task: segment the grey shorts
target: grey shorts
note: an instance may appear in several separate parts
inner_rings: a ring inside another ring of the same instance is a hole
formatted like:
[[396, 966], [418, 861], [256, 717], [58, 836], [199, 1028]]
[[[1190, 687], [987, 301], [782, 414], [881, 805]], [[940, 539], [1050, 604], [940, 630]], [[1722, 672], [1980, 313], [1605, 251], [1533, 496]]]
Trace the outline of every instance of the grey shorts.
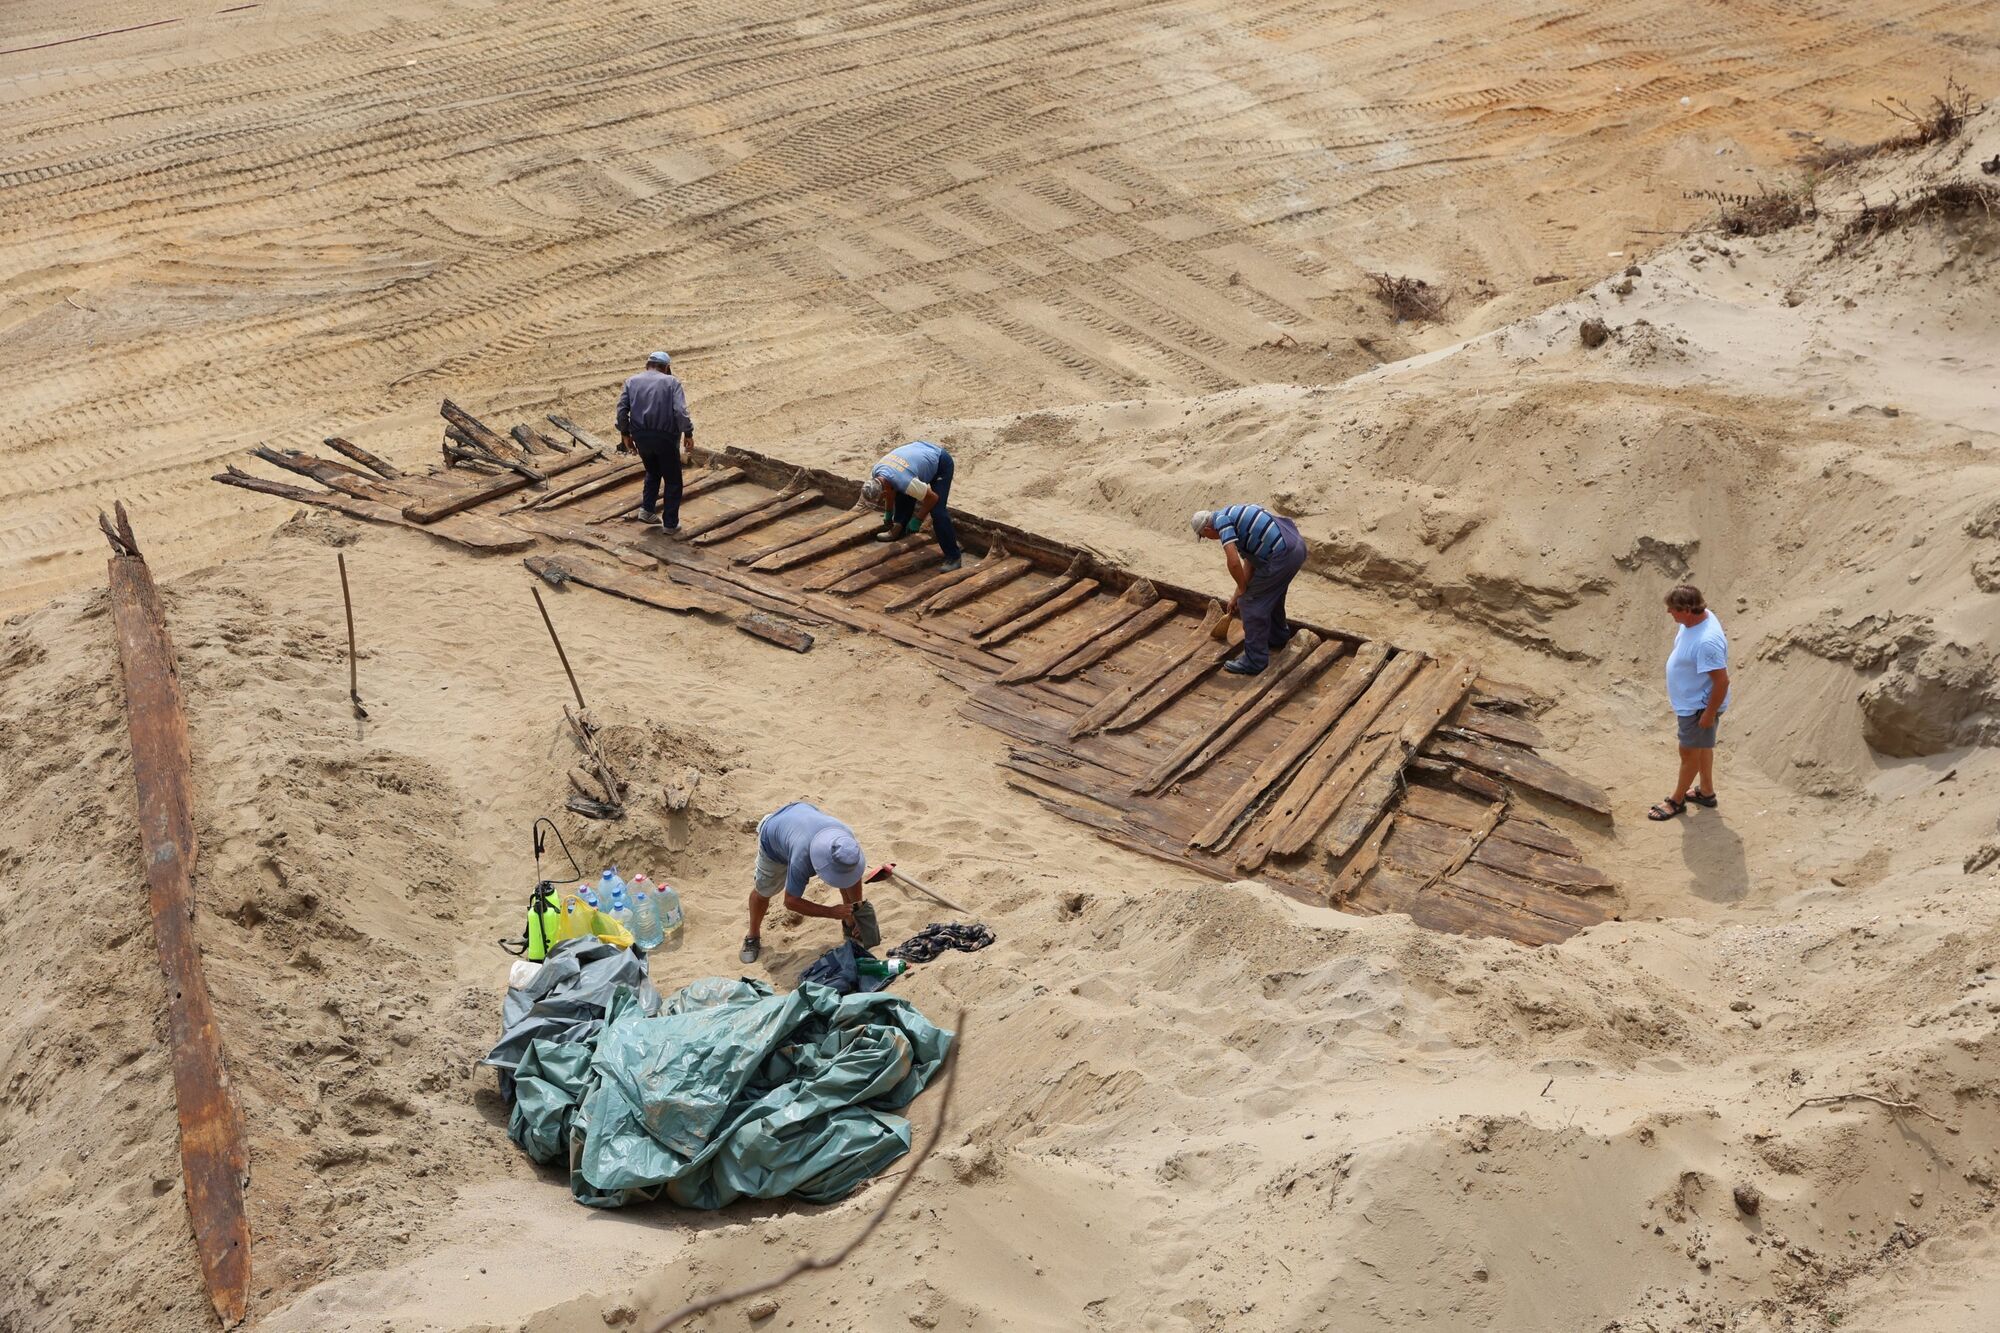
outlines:
[[1716, 726], [1704, 728], [1698, 725], [1700, 713], [1677, 714], [1677, 731], [1679, 747], [1687, 749], [1711, 749], [1716, 748], [1720, 717]]
[[788, 868], [785, 863], [774, 860], [762, 852], [761, 836], [765, 821], [760, 819], [756, 831], [755, 844], [757, 848], [756, 860], [753, 875], [753, 888], [758, 895], [768, 899], [783, 893]]

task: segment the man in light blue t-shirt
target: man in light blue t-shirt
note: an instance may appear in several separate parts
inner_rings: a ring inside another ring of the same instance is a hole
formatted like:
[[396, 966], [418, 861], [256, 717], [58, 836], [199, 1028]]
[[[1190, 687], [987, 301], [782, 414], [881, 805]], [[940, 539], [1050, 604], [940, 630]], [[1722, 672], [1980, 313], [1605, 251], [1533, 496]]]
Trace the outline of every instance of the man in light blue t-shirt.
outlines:
[[[761, 953], [761, 928], [771, 899], [782, 893], [785, 908], [800, 915], [837, 919], [846, 933], [856, 933], [863, 904], [864, 855], [851, 827], [806, 801], [788, 803], [764, 817], [756, 827], [757, 853], [753, 874], [753, 890], [749, 898], [749, 930], [740, 953], [740, 962], [754, 963]], [[817, 877], [840, 893], [840, 903], [823, 906], [803, 897], [810, 880]], [[880, 940], [868, 940], [864, 929], [859, 936], [868, 946]], [[866, 922], [873, 923], [872, 908], [866, 908]]]
[[1673, 794], [1650, 809], [1647, 817], [1658, 822], [1680, 816], [1689, 802], [1713, 809], [1718, 805], [1713, 776], [1713, 759], [1720, 717], [1729, 704], [1730, 683], [1727, 668], [1727, 639], [1719, 620], [1706, 606], [1702, 592], [1689, 584], [1675, 587], [1665, 598], [1668, 613], [1679, 627], [1664, 669], [1669, 703], [1677, 718], [1679, 777]]

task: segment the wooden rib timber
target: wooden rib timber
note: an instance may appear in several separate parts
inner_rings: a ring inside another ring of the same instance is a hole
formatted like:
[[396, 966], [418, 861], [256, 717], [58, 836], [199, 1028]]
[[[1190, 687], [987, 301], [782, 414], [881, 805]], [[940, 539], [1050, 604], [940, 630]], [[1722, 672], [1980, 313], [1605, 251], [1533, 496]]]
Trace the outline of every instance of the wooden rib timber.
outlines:
[[[1403, 913], [1427, 927], [1542, 944], [1612, 916], [1608, 877], [1586, 863], [1580, 838], [1543, 815], [1551, 800], [1594, 815], [1609, 812], [1603, 793], [1551, 763], [1532, 717], [1549, 703], [1526, 688], [1488, 679], [1474, 661], [1443, 661], [1327, 625], [1303, 625], [1262, 674], [1245, 678], [1219, 669], [1241, 646], [1240, 626], [1218, 642], [1219, 613], [1210, 592], [1148, 579], [1084, 549], [953, 507], [967, 560], [946, 572], [930, 534], [877, 543], [879, 512], [857, 503], [860, 478], [797, 465], [749, 450], [695, 451], [677, 536], [611, 519], [631, 509], [632, 464], [605, 458], [599, 438], [566, 417], [550, 421], [581, 448], [562, 455], [546, 432], [493, 430], [456, 406], [447, 419], [469, 464], [424, 476], [390, 476], [348, 451], [339, 462], [272, 449], [261, 461], [319, 482], [322, 502], [409, 524], [402, 506], [453, 508], [438, 526], [477, 521], [545, 544], [534, 560], [544, 572], [662, 609], [702, 613], [726, 606], [744, 632], [808, 640], [807, 628], [868, 635], [924, 654], [942, 676], [966, 688], [961, 714], [1009, 738], [1009, 782], [1110, 841], [1224, 880], [1252, 873], [1281, 892], [1358, 914]], [[509, 464], [552, 472], [581, 457], [594, 463], [522, 504], [482, 506], [527, 484]]]
[[249, 1167], [239, 1117], [223, 1062], [214, 1011], [195, 934], [196, 916], [192, 877], [196, 865], [191, 760], [185, 713], [171, 643], [158, 593], [120, 503], [116, 527], [101, 519], [115, 551], [109, 562], [110, 595], [132, 745], [142, 858], [158, 955], [165, 980], [186, 1200], [209, 1300], [226, 1328], [245, 1318], [250, 1282], [250, 1239], [243, 1193]]

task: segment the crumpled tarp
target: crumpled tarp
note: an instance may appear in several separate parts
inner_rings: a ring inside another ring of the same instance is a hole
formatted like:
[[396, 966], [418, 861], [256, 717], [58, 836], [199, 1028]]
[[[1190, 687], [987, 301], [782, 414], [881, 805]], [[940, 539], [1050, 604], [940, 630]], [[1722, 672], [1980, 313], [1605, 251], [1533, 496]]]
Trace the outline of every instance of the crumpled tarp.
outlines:
[[592, 1206], [615, 1207], [665, 1197], [679, 1205], [713, 1210], [744, 1197], [835, 1201], [909, 1150], [910, 1126], [896, 1111], [912, 1101], [940, 1068], [953, 1038], [900, 997], [883, 994], [841, 996], [813, 982], [782, 996], [757, 981], [710, 978], [681, 989], [651, 1010], [635, 986], [613, 993], [608, 1023], [578, 1040], [532, 1036], [517, 1054], [509, 1047], [515, 1024], [485, 1062], [507, 1069], [510, 1056], [516, 1088], [509, 1133], [537, 1163], [568, 1165], [573, 1197]]

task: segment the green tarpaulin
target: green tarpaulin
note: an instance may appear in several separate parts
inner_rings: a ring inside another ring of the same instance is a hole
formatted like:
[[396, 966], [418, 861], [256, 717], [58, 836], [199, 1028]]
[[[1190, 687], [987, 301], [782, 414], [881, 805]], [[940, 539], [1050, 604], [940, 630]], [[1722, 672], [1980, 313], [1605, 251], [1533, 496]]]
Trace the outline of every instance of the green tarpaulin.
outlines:
[[839, 995], [814, 983], [780, 996], [758, 982], [710, 978], [673, 993], [652, 1017], [636, 992], [621, 989], [611, 997], [609, 1020], [581, 1040], [531, 1040], [512, 1064], [514, 1097], [509, 1133], [537, 1163], [568, 1165], [573, 1197], [592, 1206], [615, 1207], [662, 1197], [684, 1206], [712, 1210], [744, 1197], [835, 1201], [909, 1150], [909, 1122], [895, 1113], [914, 1099], [940, 1067], [954, 1035], [929, 1023], [909, 1002], [885, 993]]

